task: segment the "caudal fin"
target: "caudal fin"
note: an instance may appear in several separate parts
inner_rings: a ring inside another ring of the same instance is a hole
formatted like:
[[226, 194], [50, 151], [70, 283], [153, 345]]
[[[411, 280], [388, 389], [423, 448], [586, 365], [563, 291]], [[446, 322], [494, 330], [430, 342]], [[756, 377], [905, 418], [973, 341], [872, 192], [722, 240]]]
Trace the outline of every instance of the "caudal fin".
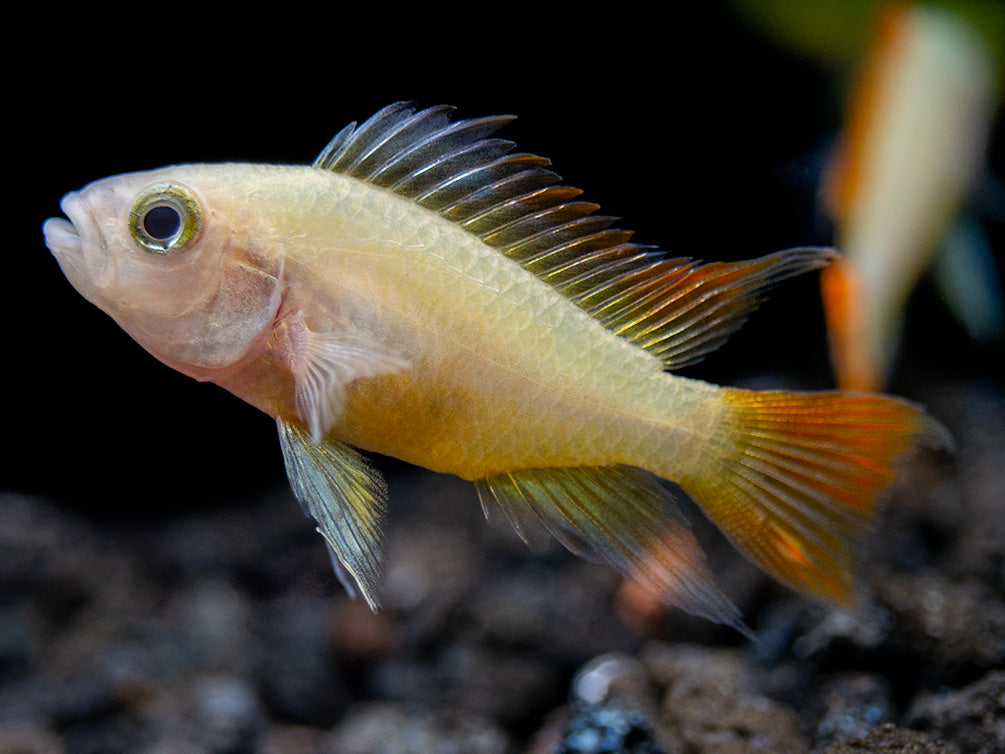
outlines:
[[883, 396], [840, 392], [802, 393], [723, 389], [724, 413], [711, 438], [707, 453], [696, 472], [679, 481], [739, 550], [774, 577], [802, 592], [848, 606], [853, 600], [850, 546], [867, 531], [878, 497], [893, 477], [893, 465], [917, 443], [946, 448], [952, 443], [946, 429], [915, 404]]

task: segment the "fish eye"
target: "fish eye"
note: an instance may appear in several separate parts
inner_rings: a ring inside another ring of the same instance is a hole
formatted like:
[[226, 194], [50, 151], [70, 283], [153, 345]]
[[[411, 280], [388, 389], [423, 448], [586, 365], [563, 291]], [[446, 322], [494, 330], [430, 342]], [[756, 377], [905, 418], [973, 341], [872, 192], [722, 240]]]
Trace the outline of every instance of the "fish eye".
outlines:
[[149, 252], [162, 255], [183, 250], [192, 244], [198, 236], [202, 223], [202, 212], [197, 198], [188, 188], [176, 183], [164, 183], [148, 187], [139, 195], [130, 212], [129, 219], [129, 230], [134, 239]]

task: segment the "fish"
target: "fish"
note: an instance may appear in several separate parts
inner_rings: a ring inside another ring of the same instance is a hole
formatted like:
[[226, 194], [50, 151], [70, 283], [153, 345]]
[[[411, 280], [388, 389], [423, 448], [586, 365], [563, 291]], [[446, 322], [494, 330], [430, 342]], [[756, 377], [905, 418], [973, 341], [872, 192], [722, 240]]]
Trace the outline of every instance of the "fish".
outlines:
[[920, 445], [945, 446], [950, 440], [942, 424], [913, 402], [880, 395], [839, 392], [756, 391], [715, 385], [673, 373], [714, 351], [747, 320], [773, 286], [793, 276], [821, 269], [837, 256], [831, 248], [794, 248], [739, 262], [705, 262], [642, 245], [552, 171], [550, 162], [497, 135], [514, 116], [455, 118], [453, 107], [398, 102], [340, 130], [311, 165], [185, 164], [101, 179], [61, 199], [62, 213], [42, 226], [46, 244], [72, 286], [163, 363], [197, 380], [214, 382], [275, 419], [292, 493], [317, 524], [342, 584], [376, 610], [380, 606], [382, 526], [389, 491], [366, 453], [377, 453], [474, 482], [483, 510], [501, 509], [526, 544], [538, 548], [556, 539], [573, 553], [611, 566], [661, 602], [750, 634], [738, 609], [720, 588], [669, 480], [679, 486], [745, 555], [769, 574], [811, 598], [846, 606], [855, 602], [852, 549], [868, 527], [897, 461]]
[[840, 387], [864, 390], [882, 389], [889, 381], [897, 355], [907, 304], [923, 273], [932, 267], [944, 298], [976, 340], [991, 340], [1005, 332], [1005, 317], [989, 242], [977, 222], [962, 210], [984, 167], [999, 84], [992, 51], [966, 16], [948, 9], [925, 5], [881, 6], [876, 13], [875, 32], [847, 112], [846, 123], [822, 186], [822, 196], [837, 229], [842, 258], [823, 272], [821, 282], [834, 368]]

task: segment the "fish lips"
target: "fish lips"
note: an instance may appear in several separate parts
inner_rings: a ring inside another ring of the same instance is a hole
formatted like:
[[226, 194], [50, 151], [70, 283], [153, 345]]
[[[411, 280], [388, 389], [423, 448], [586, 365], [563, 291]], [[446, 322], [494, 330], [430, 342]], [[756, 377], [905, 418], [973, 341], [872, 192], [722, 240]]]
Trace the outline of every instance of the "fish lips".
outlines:
[[68, 219], [57, 217], [47, 219], [42, 228], [46, 245], [54, 256], [71, 284], [83, 295], [94, 303], [98, 303], [99, 293], [110, 285], [114, 277], [114, 262], [101, 240], [95, 223], [87, 211], [86, 206], [78, 191], [65, 195], [60, 203], [60, 208]]

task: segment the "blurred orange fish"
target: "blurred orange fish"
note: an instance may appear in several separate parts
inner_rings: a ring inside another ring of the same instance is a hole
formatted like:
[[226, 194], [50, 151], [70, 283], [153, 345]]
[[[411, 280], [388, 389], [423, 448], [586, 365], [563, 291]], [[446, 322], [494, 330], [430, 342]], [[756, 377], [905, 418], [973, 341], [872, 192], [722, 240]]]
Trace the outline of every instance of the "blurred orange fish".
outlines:
[[705, 264], [640, 247], [545, 167], [549, 163], [491, 135], [510, 117], [452, 121], [447, 106], [424, 110], [400, 102], [340, 131], [312, 166], [190, 165], [104, 179], [64, 198], [65, 219], [47, 220], [44, 237], [71, 283], [161, 361], [192, 377], [217, 383], [276, 419], [292, 490], [323, 533], [342, 581], [376, 607], [380, 581], [380, 523], [386, 492], [378, 476], [351, 445], [475, 481], [484, 508], [499, 505], [529, 544], [547, 531], [581, 556], [608, 562], [657, 599], [745, 631], [739, 613], [717, 586], [683, 514], [657, 476], [679, 483], [737, 546], [766, 571], [802, 592], [846, 604], [852, 599], [849, 545], [864, 532], [895, 461], [918, 440], [938, 445], [947, 439], [942, 427], [915, 405], [889, 397], [842, 393], [759, 392], [725, 388], [667, 373], [700, 360], [729, 338], [777, 281], [827, 265], [835, 255], [826, 249], [793, 249], [746, 262]]
[[[823, 289], [833, 361], [839, 385], [849, 389], [876, 390], [886, 385], [896, 353], [906, 301], [929, 264], [982, 167], [996, 100], [997, 83], [992, 56], [979, 35], [964, 18], [945, 9], [923, 5], [882, 6], [874, 42], [855, 91], [841, 143], [824, 185], [828, 206], [837, 223], [842, 259], [823, 274]], [[1000, 295], [983, 275], [963, 272], [967, 277], [946, 295], [973, 332], [996, 333], [1000, 327]], [[968, 259], [980, 251], [960, 244], [943, 252], [944, 265], [982, 267]]]

